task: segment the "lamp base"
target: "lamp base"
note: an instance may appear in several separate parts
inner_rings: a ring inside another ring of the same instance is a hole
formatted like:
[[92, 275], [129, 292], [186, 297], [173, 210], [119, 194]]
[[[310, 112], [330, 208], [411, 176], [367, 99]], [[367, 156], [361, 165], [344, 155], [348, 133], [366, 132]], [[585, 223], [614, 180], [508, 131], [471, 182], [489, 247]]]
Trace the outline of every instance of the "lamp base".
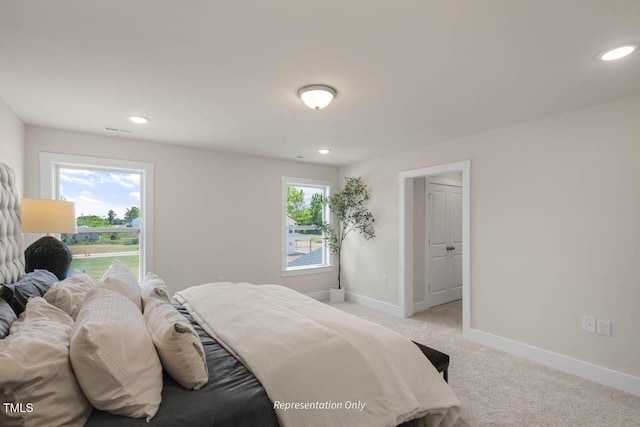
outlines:
[[66, 244], [51, 236], [45, 236], [30, 245], [25, 251], [25, 270], [27, 273], [39, 269], [44, 269], [49, 271], [56, 275], [59, 280], [64, 280], [67, 276], [72, 258], [72, 253]]

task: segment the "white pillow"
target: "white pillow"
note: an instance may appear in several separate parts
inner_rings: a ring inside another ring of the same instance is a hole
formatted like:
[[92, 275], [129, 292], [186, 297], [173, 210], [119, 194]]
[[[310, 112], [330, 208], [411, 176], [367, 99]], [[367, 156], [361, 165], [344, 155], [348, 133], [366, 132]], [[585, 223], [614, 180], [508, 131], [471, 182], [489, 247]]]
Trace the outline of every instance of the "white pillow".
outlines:
[[111, 265], [101, 278], [100, 282], [97, 286], [102, 288], [109, 289], [120, 293], [128, 298], [142, 311], [142, 306], [140, 290], [136, 277], [127, 266], [117, 259], [114, 259]]
[[82, 272], [76, 271], [72, 276], [60, 282], [53, 284], [49, 290], [45, 293], [44, 298], [51, 304], [61, 309], [75, 319], [80, 308], [88, 291], [94, 287], [94, 283], [90, 277]]
[[143, 311], [150, 298], [156, 299], [170, 303], [169, 291], [164, 281], [157, 275], [151, 272], [148, 272], [140, 285], [143, 309]]
[[146, 302], [144, 314], [148, 329], [164, 368], [173, 379], [185, 388], [198, 390], [208, 382], [208, 370], [202, 344], [193, 327], [185, 317], [179, 313], [177, 309], [167, 302], [153, 298]]
[[149, 421], [156, 413], [160, 404], [163, 381], [161, 364], [146, 327], [145, 321], [137, 307], [127, 298], [119, 293], [97, 287], [88, 292], [84, 302], [78, 314], [71, 336], [70, 358], [77, 379], [88, 400], [98, 409], [118, 415], [137, 418], [145, 417]]
[[48, 303], [43, 297], [30, 298], [25, 311], [11, 327], [11, 334], [0, 342], [0, 402], [15, 404], [14, 410], [8, 410], [4, 405], [0, 410], [0, 425], [8, 427], [13, 426], [29, 427], [50, 426], [83, 426], [88, 419], [92, 410], [91, 406], [84, 396], [75, 378], [69, 359], [69, 335], [73, 326], [73, 319], [65, 312]]

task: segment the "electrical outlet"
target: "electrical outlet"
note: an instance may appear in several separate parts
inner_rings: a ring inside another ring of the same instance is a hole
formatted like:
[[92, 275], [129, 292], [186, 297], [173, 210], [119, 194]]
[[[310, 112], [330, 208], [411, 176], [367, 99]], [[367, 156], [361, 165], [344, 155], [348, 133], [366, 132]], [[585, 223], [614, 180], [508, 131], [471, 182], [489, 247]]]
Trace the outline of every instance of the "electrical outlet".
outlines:
[[611, 336], [611, 322], [607, 320], [598, 320], [598, 335], [609, 336]]
[[388, 284], [388, 277], [385, 275], [383, 275], [381, 280], [382, 284], [382, 285], [387, 286]]
[[583, 330], [588, 332], [595, 333], [596, 331], [596, 319], [593, 317], [588, 316], [584, 316], [583, 319]]

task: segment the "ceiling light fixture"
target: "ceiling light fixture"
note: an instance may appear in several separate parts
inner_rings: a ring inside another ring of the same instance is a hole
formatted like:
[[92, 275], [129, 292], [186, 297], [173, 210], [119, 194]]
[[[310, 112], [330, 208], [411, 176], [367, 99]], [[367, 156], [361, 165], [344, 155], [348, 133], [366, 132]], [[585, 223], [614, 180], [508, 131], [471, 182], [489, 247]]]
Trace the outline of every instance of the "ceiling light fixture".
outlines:
[[611, 61], [615, 60], [620, 59], [629, 55], [634, 52], [638, 49], [638, 44], [627, 44], [622, 46], [611, 49], [605, 51], [598, 55], [598, 58], [603, 61]]
[[330, 153], [330, 150], [328, 149], [320, 149], [317, 151], [321, 154], [326, 155]]
[[149, 119], [145, 117], [132, 115], [133, 116], [129, 116], [130, 121], [137, 124], [145, 124], [149, 122]]
[[331, 87], [324, 85], [311, 85], [300, 88], [298, 92], [298, 95], [307, 106], [313, 109], [318, 110], [324, 108], [329, 105], [337, 94], [336, 90]]

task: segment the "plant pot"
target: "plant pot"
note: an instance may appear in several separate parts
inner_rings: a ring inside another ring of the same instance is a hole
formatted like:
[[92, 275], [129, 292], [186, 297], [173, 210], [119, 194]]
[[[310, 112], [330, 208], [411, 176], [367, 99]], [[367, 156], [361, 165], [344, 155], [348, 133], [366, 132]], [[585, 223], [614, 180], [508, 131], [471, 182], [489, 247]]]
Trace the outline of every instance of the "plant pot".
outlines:
[[345, 292], [344, 288], [331, 287], [330, 290], [330, 301], [331, 303], [335, 303], [344, 302], [345, 298]]

